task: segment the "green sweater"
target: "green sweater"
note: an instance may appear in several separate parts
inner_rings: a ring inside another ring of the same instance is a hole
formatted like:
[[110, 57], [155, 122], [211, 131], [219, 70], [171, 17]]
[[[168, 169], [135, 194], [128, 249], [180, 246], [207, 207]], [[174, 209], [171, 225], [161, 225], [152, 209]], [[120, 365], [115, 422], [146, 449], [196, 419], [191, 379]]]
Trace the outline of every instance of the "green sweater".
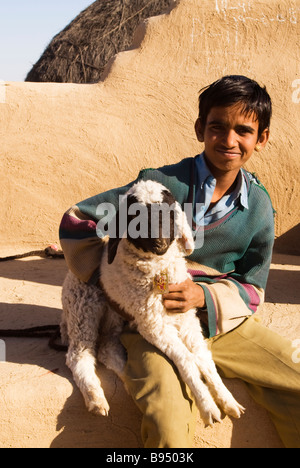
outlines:
[[[209, 336], [227, 332], [239, 325], [246, 317], [254, 313], [264, 300], [264, 293], [268, 276], [274, 239], [274, 220], [272, 204], [266, 191], [254, 176], [243, 170], [247, 180], [249, 209], [238, 206], [216, 222], [204, 227], [204, 241], [202, 246], [196, 249], [188, 259], [189, 271], [194, 281], [200, 284], [204, 289], [208, 313], [209, 327]], [[141, 171], [137, 179], [126, 186], [97, 195], [73, 206], [64, 216], [60, 228], [60, 237], [66, 260], [69, 267], [77, 277], [84, 281], [96, 284], [98, 280], [98, 273], [103, 244], [96, 231], [98, 221], [97, 208], [100, 203], [112, 203], [117, 209], [120, 197], [136, 182], [141, 179], [149, 179], [157, 181], [166, 186], [182, 206], [186, 203], [195, 203], [196, 181], [195, 158], [187, 158], [176, 164], [156, 169], [146, 169]], [[196, 233], [197, 226], [193, 225]]]

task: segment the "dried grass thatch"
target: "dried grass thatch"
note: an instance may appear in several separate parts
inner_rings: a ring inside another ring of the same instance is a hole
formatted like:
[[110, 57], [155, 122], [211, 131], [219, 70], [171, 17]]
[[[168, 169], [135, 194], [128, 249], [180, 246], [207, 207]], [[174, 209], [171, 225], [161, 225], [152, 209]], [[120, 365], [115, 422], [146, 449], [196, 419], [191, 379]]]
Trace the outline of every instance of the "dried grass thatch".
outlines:
[[131, 45], [136, 28], [142, 20], [160, 14], [173, 4], [173, 0], [97, 0], [77, 16], [65, 29], [55, 36], [38, 61], [28, 74], [25, 81], [42, 82], [94, 83], [99, 81], [102, 73], [109, 60], [117, 53], [126, 49]]

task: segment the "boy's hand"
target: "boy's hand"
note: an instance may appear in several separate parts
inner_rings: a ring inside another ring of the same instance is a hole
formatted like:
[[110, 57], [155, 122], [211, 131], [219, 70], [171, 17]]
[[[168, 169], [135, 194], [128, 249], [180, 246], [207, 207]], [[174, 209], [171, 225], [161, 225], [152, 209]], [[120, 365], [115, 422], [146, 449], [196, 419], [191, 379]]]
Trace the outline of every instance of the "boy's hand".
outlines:
[[169, 285], [169, 292], [163, 295], [163, 299], [164, 305], [167, 311], [173, 313], [184, 313], [193, 308], [201, 308], [205, 307], [205, 297], [203, 289], [201, 286], [195, 283], [191, 279], [187, 279], [186, 281], [180, 284], [173, 284]]

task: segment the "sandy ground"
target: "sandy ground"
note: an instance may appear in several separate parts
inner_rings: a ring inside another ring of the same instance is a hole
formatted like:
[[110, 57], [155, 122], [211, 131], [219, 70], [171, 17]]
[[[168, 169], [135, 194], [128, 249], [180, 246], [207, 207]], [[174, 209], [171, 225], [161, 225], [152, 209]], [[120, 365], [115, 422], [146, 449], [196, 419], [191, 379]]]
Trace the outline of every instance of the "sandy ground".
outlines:
[[300, 12], [296, 1], [280, 0], [242, 2], [238, 0], [223, 1], [201, 0], [179, 0], [176, 7], [169, 14], [150, 19], [137, 37], [135, 44], [137, 48], [118, 54], [107, 70], [106, 80], [90, 85], [47, 83], [4, 83], [5, 94], [0, 104], [0, 138], [1, 144], [0, 183], [2, 188], [0, 210], [0, 249], [7, 250], [8, 243], [16, 248], [57, 241], [58, 224], [64, 211], [77, 202], [113, 187], [120, 186], [134, 180], [141, 168], [174, 163], [202, 152], [203, 147], [196, 139], [194, 123], [198, 115], [198, 91], [225, 74], [244, 74], [266, 86], [273, 100], [273, 114], [270, 142], [265, 150], [254, 154], [246, 166], [255, 173], [269, 191], [276, 211], [276, 235], [281, 236], [299, 224], [300, 180], [299, 118], [300, 114], [299, 90], [300, 36]]
[[[141, 417], [139, 412], [119, 381], [111, 372], [99, 365], [99, 370], [111, 407], [109, 418], [98, 418], [88, 413], [80, 393], [74, 383], [70, 372], [66, 366], [64, 353], [54, 351], [49, 348], [46, 339], [29, 339], [11, 338], [5, 340], [7, 362], [0, 363], [0, 447], [83, 447], [128, 448], [141, 447], [140, 430]], [[0, 288], [1, 292], [0, 315], [0, 328], [22, 328], [59, 323], [61, 311], [60, 297], [61, 287], [66, 271], [65, 261], [34, 257], [33, 258], [4, 263], [1, 266]], [[195, 447], [250, 447], [273, 448], [282, 446], [266, 412], [251, 401], [240, 381], [227, 381], [226, 383], [240, 402], [248, 409], [240, 421], [232, 421], [228, 418], [213, 428], [205, 429], [199, 420], [195, 437]], [[274, 330], [292, 339], [300, 338], [300, 319], [299, 314], [300, 294], [299, 290], [300, 268], [300, 257], [275, 254], [273, 260], [267, 292], [266, 302], [261, 312], [265, 324]]]

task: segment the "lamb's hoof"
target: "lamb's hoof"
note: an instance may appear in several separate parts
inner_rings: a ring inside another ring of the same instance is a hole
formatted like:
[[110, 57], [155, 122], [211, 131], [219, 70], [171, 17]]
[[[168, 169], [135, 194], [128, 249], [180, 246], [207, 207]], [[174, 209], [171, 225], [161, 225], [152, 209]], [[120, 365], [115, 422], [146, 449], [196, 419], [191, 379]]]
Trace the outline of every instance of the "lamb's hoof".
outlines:
[[221, 417], [221, 412], [218, 407], [215, 405], [207, 409], [199, 408], [200, 412], [200, 415], [205, 425], [205, 427], [209, 426], [213, 427], [214, 423], [218, 422], [220, 423], [222, 422]]
[[234, 403], [229, 404], [225, 404], [223, 408], [224, 412], [228, 415], [233, 417], [239, 419], [244, 412], [245, 412], [245, 408], [237, 402], [234, 399]]
[[108, 403], [106, 399], [100, 398], [96, 399], [98, 400], [89, 401], [88, 405], [87, 405], [89, 412], [90, 412], [98, 416], [108, 416], [110, 408]]

